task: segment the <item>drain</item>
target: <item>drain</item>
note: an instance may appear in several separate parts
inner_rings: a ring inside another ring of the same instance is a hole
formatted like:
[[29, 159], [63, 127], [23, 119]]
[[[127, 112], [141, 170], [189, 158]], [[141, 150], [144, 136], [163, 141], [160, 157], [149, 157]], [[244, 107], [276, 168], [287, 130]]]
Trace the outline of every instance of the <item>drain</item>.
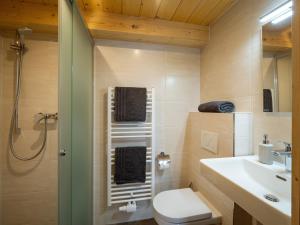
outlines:
[[273, 202], [279, 202], [279, 199], [275, 196], [271, 194], [266, 194], [264, 195], [265, 199], [266, 199]]

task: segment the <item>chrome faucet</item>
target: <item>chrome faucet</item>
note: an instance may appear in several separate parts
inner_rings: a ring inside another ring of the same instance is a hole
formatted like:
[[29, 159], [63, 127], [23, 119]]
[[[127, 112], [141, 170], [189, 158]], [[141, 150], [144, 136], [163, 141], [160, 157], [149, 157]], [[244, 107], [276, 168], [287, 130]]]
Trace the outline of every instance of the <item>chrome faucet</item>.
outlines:
[[277, 150], [273, 151], [273, 155], [279, 157], [283, 156], [285, 160], [285, 166], [286, 170], [290, 172], [292, 168], [291, 169], [292, 165], [292, 148], [291, 144], [286, 142], [281, 142], [285, 145], [285, 149], [281, 150]]

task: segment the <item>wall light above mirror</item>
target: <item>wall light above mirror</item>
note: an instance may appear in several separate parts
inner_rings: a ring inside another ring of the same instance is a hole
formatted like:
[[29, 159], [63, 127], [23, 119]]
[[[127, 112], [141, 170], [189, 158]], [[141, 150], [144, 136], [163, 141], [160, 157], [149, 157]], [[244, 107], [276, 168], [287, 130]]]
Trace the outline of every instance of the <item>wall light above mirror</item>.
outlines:
[[292, 10], [292, 2], [289, 1], [276, 8], [276, 9], [261, 18], [261, 22], [269, 21], [263, 25], [262, 29], [263, 73], [263, 112], [292, 112], [292, 54], [291, 56], [292, 48], [292, 38], [291, 19], [293, 11]]
[[260, 22], [263, 24], [266, 24], [270, 22], [274, 24], [276, 24], [292, 16], [293, 14], [293, 8], [292, 10], [293, 5], [293, 1], [286, 1], [270, 12], [260, 18]]

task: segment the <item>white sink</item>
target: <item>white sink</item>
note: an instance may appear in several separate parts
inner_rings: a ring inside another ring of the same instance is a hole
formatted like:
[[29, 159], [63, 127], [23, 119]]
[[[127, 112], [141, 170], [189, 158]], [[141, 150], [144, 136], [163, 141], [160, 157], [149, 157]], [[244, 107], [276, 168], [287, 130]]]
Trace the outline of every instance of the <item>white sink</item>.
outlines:
[[[291, 225], [291, 174], [285, 170], [285, 168], [279, 164], [267, 165], [263, 164], [258, 161], [256, 156], [247, 156], [245, 157], [219, 158], [209, 159], [204, 159], [200, 160], [201, 168], [201, 173], [231, 199], [243, 208], [256, 219], [265, 225]], [[275, 196], [279, 199], [279, 202], [273, 202], [268, 200], [263, 196], [267, 194], [271, 194]]]

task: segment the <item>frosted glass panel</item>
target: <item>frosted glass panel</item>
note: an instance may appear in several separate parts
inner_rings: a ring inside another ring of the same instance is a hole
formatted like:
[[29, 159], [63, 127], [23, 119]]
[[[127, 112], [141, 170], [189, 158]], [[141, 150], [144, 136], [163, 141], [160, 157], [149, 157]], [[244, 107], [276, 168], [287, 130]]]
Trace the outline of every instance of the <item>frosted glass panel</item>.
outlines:
[[74, 5], [73, 10], [73, 63], [72, 86], [72, 225], [92, 225], [92, 166], [93, 132], [93, 44], [76, 7]]
[[59, 112], [60, 118], [59, 141], [60, 151], [59, 176], [59, 225], [92, 225], [92, 170], [93, 166], [92, 162], [93, 136], [93, 43], [80, 16], [75, 3], [71, 6], [68, 0], [62, 0], [60, 3], [60, 86], [59, 103], [60, 107]]
[[59, 54], [60, 52], [59, 61], [59, 147], [60, 151], [66, 151], [64, 155], [60, 155], [59, 160], [59, 220], [59, 225], [72, 225], [72, 203], [71, 172], [71, 143], [71, 119], [72, 117], [71, 110], [72, 64], [72, 5], [69, 4], [68, 0], [61, 0], [59, 3], [60, 10], [59, 11]]

